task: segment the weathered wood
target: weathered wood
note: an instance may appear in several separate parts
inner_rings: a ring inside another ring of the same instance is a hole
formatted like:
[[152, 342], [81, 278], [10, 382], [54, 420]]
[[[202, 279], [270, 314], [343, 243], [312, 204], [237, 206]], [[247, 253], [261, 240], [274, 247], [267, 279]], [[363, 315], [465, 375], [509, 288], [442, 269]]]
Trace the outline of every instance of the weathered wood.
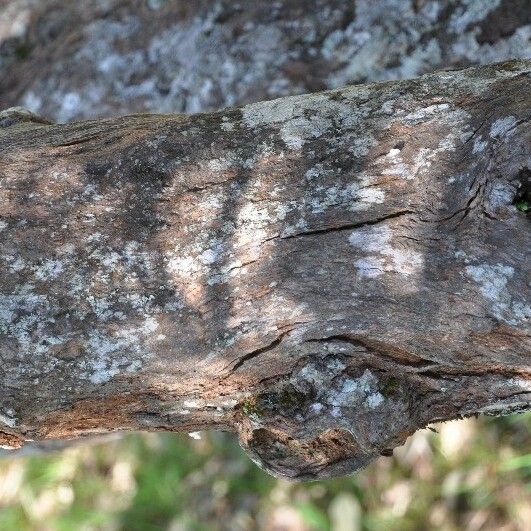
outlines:
[[531, 358], [528, 254], [531, 246], [529, 219], [514, 203], [528, 193], [531, 162], [531, 61], [514, 61], [466, 70], [436, 73], [414, 80], [365, 85], [253, 104], [216, 113], [191, 115], [140, 115], [55, 126], [17, 109], [0, 113], [0, 372], [1, 438], [3, 446], [16, 447], [29, 440], [59, 439], [120, 430], [200, 430], [210, 428], [238, 431], [243, 449], [267, 471], [299, 480], [345, 474], [390, 451], [416, 430], [430, 422], [479, 413], [500, 414], [531, 408]]

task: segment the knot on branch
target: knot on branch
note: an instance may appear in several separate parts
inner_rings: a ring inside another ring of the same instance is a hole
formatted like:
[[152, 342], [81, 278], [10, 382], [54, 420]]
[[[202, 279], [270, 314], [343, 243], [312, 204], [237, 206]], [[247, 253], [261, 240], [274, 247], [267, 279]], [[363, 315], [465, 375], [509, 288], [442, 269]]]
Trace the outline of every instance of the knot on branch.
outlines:
[[371, 458], [365, 455], [353, 436], [347, 429], [329, 429], [317, 436], [309, 439], [297, 439], [280, 430], [260, 428], [251, 431], [242, 438], [242, 446], [252, 460], [262, 468], [272, 474], [293, 480], [309, 480], [348, 474], [366, 465]]
[[384, 371], [350, 366], [340, 357], [327, 356], [323, 359], [313, 359], [295, 371], [290, 378], [277, 384], [266, 392], [244, 401], [240, 406], [241, 420], [239, 426], [241, 446], [257, 464], [272, 474], [294, 480], [307, 480], [348, 474], [362, 467], [379, 455], [389, 455], [394, 447], [402, 444], [408, 436], [423, 422], [417, 415], [416, 394], [406, 380], [400, 380]]

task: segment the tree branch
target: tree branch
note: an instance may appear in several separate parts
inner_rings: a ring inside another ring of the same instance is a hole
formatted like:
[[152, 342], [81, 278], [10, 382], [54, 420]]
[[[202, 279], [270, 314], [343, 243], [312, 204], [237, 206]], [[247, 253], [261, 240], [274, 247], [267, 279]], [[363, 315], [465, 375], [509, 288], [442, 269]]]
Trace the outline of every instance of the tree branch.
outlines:
[[528, 260], [531, 239], [528, 216], [514, 205], [529, 193], [531, 131], [529, 127], [531, 94], [530, 61], [514, 61], [460, 71], [442, 72], [412, 80], [349, 87], [197, 115], [147, 115], [56, 125], [17, 109], [0, 113], [0, 379], [0, 440], [12, 449], [32, 440], [63, 439], [121, 430], [200, 430], [209, 428], [238, 431], [243, 449], [267, 471], [297, 480], [346, 474], [403, 443], [410, 434], [429, 423], [478, 413], [503, 414], [531, 408]]

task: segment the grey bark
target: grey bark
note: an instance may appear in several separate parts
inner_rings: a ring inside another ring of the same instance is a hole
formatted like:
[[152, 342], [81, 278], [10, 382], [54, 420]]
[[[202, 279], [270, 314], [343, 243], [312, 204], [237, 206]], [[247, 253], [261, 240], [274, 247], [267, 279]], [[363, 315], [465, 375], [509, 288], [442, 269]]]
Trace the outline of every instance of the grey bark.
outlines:
[[252, 2], [233, 1], [91, 0], [70, 3], [62, 0], [0, 0], [0, 108], [21, 105], [59, 122], [137, 112], [200, 112], [283, 96], [334, 88], [354, 83], [414, 77], [444, 67], [454, 68], [518, 58], [531, 58], [531, 11], [528, 0], [256, 0]]
[[431, 422], [481, 413], [502, 414], [531, 408], [529, 264], [529, 218], [514, 205], [528, 196], [531, 165], [531, 62], [515, 61], [464, 70], [441, 72], [413, 80], [354, 86], [197, 115], [138, 115], [57, 126], [16, 108], [0, 114], [0, 368], [1, 444], [16, 448], [27, 441], [68, 438], [120, 430], [182, 430], [222, 429], [236, 431], [247, 454], [269, 472], [297, 480], [347, 474], [402, 443], [411, 433]]

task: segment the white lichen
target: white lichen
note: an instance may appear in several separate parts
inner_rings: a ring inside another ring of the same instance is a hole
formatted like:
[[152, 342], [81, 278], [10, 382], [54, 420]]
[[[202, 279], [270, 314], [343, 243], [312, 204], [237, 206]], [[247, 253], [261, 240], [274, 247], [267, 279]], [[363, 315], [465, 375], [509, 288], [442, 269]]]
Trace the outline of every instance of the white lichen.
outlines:
[[0, 423], [2, 423], [7, 426], [11, 428], [13, 428], [17, 426], [17, 419], [13, 410], [8, 410], [0, 414]]
[[385, 398], [384, 397], [381, 393], [377, 392], [373, 393], [372, 393], [366, 398], [365, 403], [368, 407], [372, 409], [377, 407], [384, 402]]
[[531, 317], [531, 306], [524, 301], [515, 299], [511, 294], [507, 288], [508, 283], [515, 273], [514, 268], [510, 266], [499, 263], [495, 264], [489, 264], [485, 263], [476, 265], [468, 265], [465, 269], [466, 274], [480, 285], [480, 292], [486, 300], [490, 302], [491, 310], [494, 316], [510, 324], [516, 324]]
[[516, 118], [513, 116], [508, 116], [503, 118], [497, 119], [491, 126], [490, 132], [490, 136], [494, 138], [498, 138], [506, 136], [511, 136], [514, 132], [514, 127], [517, 122]]
[[474, 139], [473, 150], [473, 154], [475, 154], [483, 152], [486, 148], [488, 144], [488, 142], [483, 140], [481, 136], [479, 136]]
[[506, 297], [506, 287], [508, 280], [514, 275], [514, 268], [499, 263], [494, 265], [484, 264], [473, 266], [467, 266], [465, 269], [467, 274], [475, 281], [481, 285], [480, 290], [483, 295], [488, 299], [492, 301], [500, 301]]
[[394, 272], [407, 276], [415, 274], [422, 269], [424, 262], [423, 255], [415, 250], [391, 245], [392, 232], [389, 226], [381, 224], [357, 229], [351, 233], [348, 240], [350, 244], [368, 255], [355, 261], [355, 265], [360, 276], [370, 278], [375, 278], [386, 272]]
[[358, 274], [362, 277], [371, 278], [375, 278], [379, 276], [385, 272], [385, 259], [373, 256], [369, 256], [356, 260], [354, 263], [358, 271]]
[[[385, 155], [378, 158], [377, 163], [382, 169], [382, 173], [390, 175], [395, 175], [407, 180], [411, 180], [416, 178], [429, 171], [433, 164], [441, 154], [455, 151], [457, 144], [462, 141], [459, 131], [456, 127], [459, 123], [464, 122], [468, 115], [463, 111], [453, 110], [448, 112], [441, 117], [437, 116], [438, 121], [452, 126], [454, 130], [441, 139], [436, 147], [421, 147], [414, 156], [411, 162], [405, 162], [400, 155], [400, 150], [395, 148]], [[435, 112], [432, 108], [439, 108], [439, 106], [432, 106], [422, 110], [423, 112], [417, 111], [411, 114], [411, 122], [415, 123], [422, 118], [432, 117]], [[447, 106], [441, 105], [445, 110]]]
[[[319, 138], [334, 126], [350, 129], [359, 124], [364, 112], [353, 104], [337, 101], [324, 94], [302, 95], [256, 103], [245, 106], [242, 110], [242, 120], [248, 127], [253, 128], [264, 126], [277, 126], [281, 137], [287, 147], [294, 150], [300, 150], [306, 142], [312, 139]], [[350, 140], [349, 148], [356, 157], [367, 153], [369, 147], [374, 143], [374, 139], [369, 135], [359, 133], [358, 135]]]
[[371, 410], [381, 405], [384, 400], [383, 395], [378, 391], [379, 382], [375, 375], [367, 368], [359, 378], [345, 378], [342, 383], [339, 389], [331, 389], [327, 394], [327, 403], [337, 407], [354, 407], [358, 404], [363, 404]]
[[34, 267], [35, 275], [37, 279], [42, 280], [46, 280], [55, 278], [60, 275], [63, 270], [63, 264], [61, 261], [52, 259], [46, 259], [42, 265]]

